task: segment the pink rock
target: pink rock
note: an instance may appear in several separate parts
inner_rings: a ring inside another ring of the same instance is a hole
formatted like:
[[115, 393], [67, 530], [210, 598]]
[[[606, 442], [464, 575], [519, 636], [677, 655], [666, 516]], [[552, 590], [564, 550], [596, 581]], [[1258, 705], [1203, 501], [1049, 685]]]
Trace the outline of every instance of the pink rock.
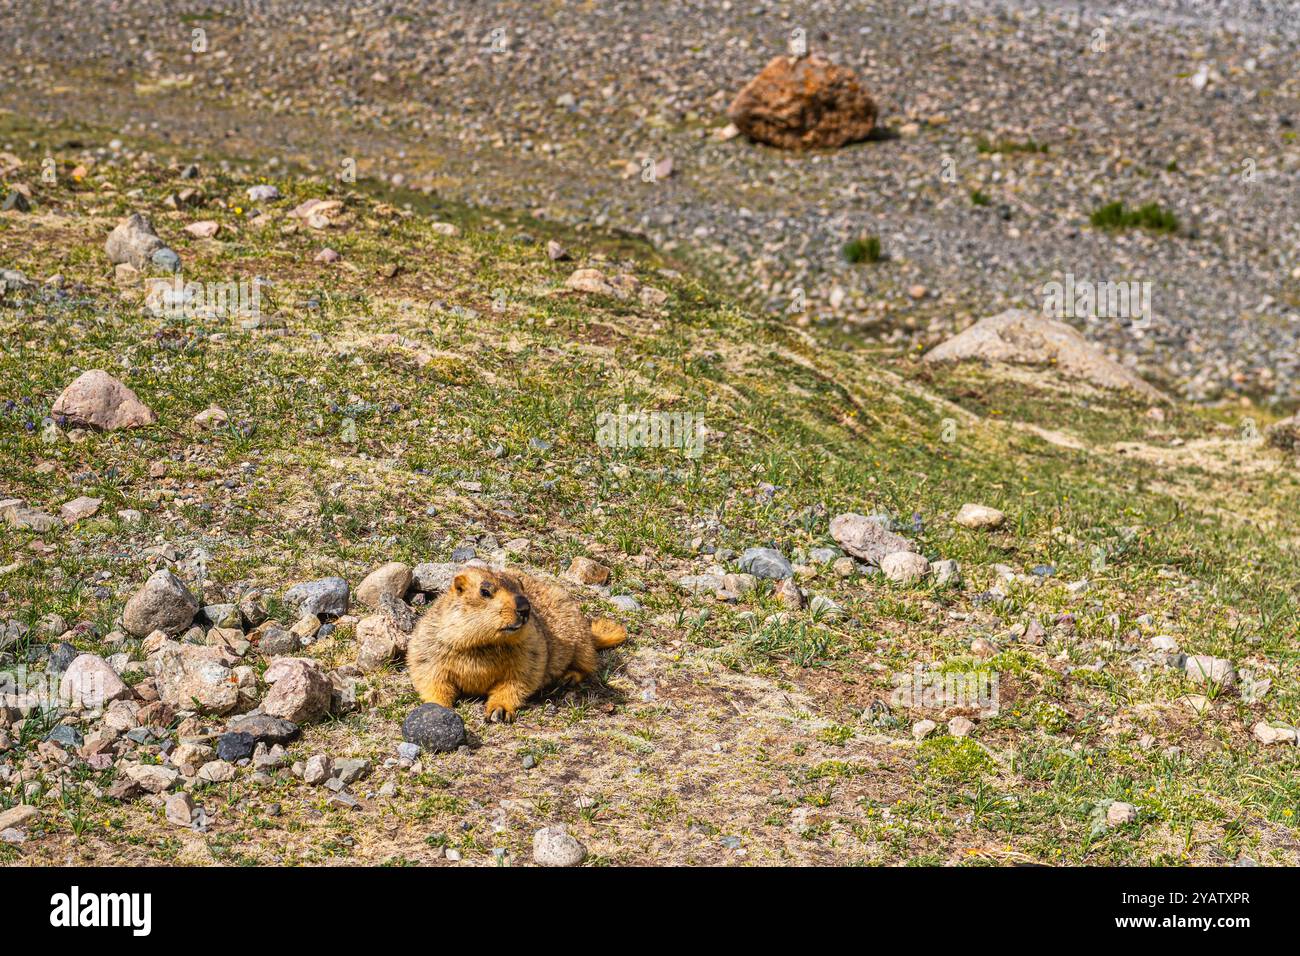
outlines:
[[63, 504], [60, 509], [60, 515], [66, 522], [75, 522], [95, 515], [102, 504], [102, 499], [86, 496], [80, 496]]
[[230, 666], [229, 660], [220, 648], [185, 644], [168, 641], [154, 659], [156, 679], [159, 693], [163, 702], [176, 709], [194, 710], [204, 714], [223, 715], [235, 710], [240, 702], [240, 688]]
[[156, 416], [131, 389], [105, 371], [95, 369], [85, 372], [66, 388], [52, 406], [51, 413], [57, 418], [61, 416], [75, 426], [97, 428], [107, 430], [135, 427], [152, 424], [157, 420]]
[[60, 685], [60, 699], [76, 709], [97, 710], [109, 702], [133, 697], [130, 689], [107, 662], [94, 654], [84, 653], [75, 658], [64, 673]]
[[579, 269], [570, 275], [565, 284], [567, 289], [587, 293], [614, 295], [614, 288], [599, 270], [589, 269]]
[[314, 262], [329, 264], [338, 261], [341, 257], [339, 253], [330, 248], [326, 247], [316, 254], [314, 258]]
[[281, 657], [276, 659], [263, 675], [264, 681], [273, 685], [263, 701], [264, 713], [300, 724], [311, 722], [325, 716], [330, 706], [332, 686], [328, 677], [314, 661], [304, 658]]
[[203, 239], [212, 238], [217, 235], [221, 228], [219, 222], [208, 220], [196, 222], [184, 227], [184, 231], [194, 237]]

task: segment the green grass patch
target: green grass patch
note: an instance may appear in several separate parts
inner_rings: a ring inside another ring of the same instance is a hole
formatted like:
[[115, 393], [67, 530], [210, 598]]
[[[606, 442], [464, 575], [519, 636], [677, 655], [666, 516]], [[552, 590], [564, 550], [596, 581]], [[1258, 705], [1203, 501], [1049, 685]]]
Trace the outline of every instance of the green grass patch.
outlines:
[[882, 246], [879, 238], [874, 235], [863, 238], [851, 240], [843, 246], [842, 253], [845, 260], [853, 264], [860, 264], [865, 263], [872, 264], [880, 262], [883, 258]]
[[1090, 215], [1090, 222], [1094, 227], [1110, 231], [1140, 228], [1155, 232], [1171, 234], [1178, 233], [1179, 223], [1174, 213], [1156, 203], [1148, 203], [1136, 209], [1130, 209], [1122, 202], [1117, 201], [1101, 206]]

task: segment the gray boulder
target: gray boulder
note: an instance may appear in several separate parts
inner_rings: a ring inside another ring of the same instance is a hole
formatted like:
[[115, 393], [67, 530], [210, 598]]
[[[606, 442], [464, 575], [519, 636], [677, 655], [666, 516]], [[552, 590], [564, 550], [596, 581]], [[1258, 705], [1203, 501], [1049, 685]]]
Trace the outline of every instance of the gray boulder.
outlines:
[[741, 569], [757, 577], [777, 580], [792, 577], [793, 568], [789, 561], [778, 551], [772, 548], [748, 548], [740, 557], [738, 563]]
[[461, 565], [454, 563], [433, 563], [427, 562], [416, 565], [412, 572], [412, 587], [418, 591], [433, 594], [441, 594], [449, 588], [455, 575], [460, 570]]
[[336, 618], [347, 613], [350, 605], [350, 595], [348, 582], [340, 577], [329, 577], [302, 583], [293, 586], [284, 594], [284, 601], [301, 616], [312, 615], [322, 618]]
[[170, 636], [177, 636], [190, 626], [198, 609], [198, 603], [185, 585], [177, 576], [167, 569], [161, 569], [153, 573], [143, 587], [128, 601], [123, 614], [123, 624], [130, 633], [137, 637], [145, 637], [157, 629]]
[[126, 263], [141, 271], [146, 270], [153, 262], [155, 254], [167, 248], [165, 243], [157, 234], [150, 221], [140, 213], [132, 213], [112, 230], [105, 243], [105, 251], [111, 263], [116, 264]]
[[534, 862], [540, 866], [553, 867], [568, 867], [580, 865], [587, 857], [587, 848], [568, 832], [564, 825], [556, 825], [538, 830], [534, 837]]

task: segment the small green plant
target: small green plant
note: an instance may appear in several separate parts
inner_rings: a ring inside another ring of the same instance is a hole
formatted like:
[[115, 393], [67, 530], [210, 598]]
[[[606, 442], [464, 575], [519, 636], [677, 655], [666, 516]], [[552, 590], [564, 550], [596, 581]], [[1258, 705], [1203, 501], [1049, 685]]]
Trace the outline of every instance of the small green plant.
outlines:
[[918, 749], [929, 773], [935, 777], [943, 780], [973, 783], [997, 769], [993, 760], [979, 744], [967, 738], [937, 737], [924, 741]]
[[1039, 143], [1031, 139], [1020, 142], [1005, 139], [994, 142], [980, 136], [976, 144], [977, 152], [984, 154], [999, 154], [1008, 155], [1029, 153], [1034, 154], [1046, 154], [1049, 148], [1047, 144]]
[[880, 239], [874, 236], [869, 236], [862, 239], [852, 240], [845, 244], [842, 251], [845, 259], [851, 264], [870, 263], [878, 263], [883, 257]]
[[1091, 223], [1094, 227], [1111, 230], [1142, 228], [1157, 232], [1176, 233], [1179, 227], [1176, 216], [1170, 211], [1155, 203], [1150, 203], [1132, 211], [1121, 202], [1113, 202], [1100, 207], [1093, 212], [1090, 218]]
[[1045, 701], [1035, 701], [1030, 710], [1030, 716], [1035, 725], [1047, 732], [1055, 734], [1064, 732], [1071, 725], [1072, 720], [1068, 712], [1063, 708], [1053, 703]]
[[835, 725], [820, 730], [817, 735], [819, 740], [825, 743], [837, 746], [842, 746], [854, 738], [854, 731], [851, 727]]
[[807, 781], [813, 781], [821, 779], [829, 779], [850, 778], [861, 775], [867, 772], [867, 768], [862, 765], [850, 763], [843, 761], [830, 760], [821, 762], [808, 770], [806, 775]]
[[973, 205], [980, 206], [988, 206], [991, 202], [991, 198], [986, 194], [980, 190], [976, 189], [970, 193], [970, 200]]

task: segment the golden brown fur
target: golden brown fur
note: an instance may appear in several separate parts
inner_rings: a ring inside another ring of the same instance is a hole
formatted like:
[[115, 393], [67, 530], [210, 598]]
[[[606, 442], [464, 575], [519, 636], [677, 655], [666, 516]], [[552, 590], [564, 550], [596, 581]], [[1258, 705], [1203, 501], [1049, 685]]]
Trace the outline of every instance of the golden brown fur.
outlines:
[[559, 588], [527, 575], [494, 571], [478, 567], [466, 567], [420, 620], [406, 653], [412, 682], [423, 700], [452, 708], [459, 696], [486, 696], [485, 713], [489, 720], [512, 720], [520, 706], [536, 692], [557, 682], [580, 683], [596, 671], [598, 650], [619, 645], [626, 639], [626, 629], [612, 620], [589, 621], [572, 598]]

